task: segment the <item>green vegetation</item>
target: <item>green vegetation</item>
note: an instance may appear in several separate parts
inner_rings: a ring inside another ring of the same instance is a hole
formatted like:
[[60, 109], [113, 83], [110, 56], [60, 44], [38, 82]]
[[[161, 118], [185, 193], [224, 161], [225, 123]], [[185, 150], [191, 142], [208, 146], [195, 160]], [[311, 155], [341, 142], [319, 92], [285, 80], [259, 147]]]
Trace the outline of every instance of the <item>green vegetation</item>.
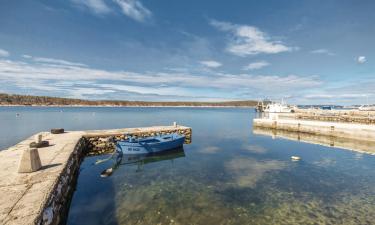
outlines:
[[4, 94], [0, 94], [0, 105], [16, 105], [49, 106], [58, 106], [62, 105], [69, 106], [73, 105], [88, 106], [197, 106], [195, 107], [204, 106], [217, 107], [222, 106], [245, 107], [251, 107], [256, 106], [257, 102], [252, 100], [246, 101], [238, 101], [216, 102], [177, 102], [179, 101], [171, 102], [158, 102], [136, 101], [128, 101], [106, 100], [87, 100], [55, 97], [41, 96], [17, 95]]

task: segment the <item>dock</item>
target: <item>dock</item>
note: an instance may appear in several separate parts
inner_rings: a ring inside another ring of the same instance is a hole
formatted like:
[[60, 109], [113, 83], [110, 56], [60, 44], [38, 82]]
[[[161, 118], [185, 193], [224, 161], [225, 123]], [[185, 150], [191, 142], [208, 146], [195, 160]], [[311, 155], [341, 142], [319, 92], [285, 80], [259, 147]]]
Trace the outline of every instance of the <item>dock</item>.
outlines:
[[[52, 134], [49, 132], [42, 132], [34, 135], [7, 149], [0, 151], [0, 224], [4, 224], [8, 225], [15, 224], [58, 224], [65, 219], [70, 199], [74, 191], [79, 171], [80, 164], [85, 156], [90, 155], [109, 153], [114, 150], [113, 144], [108, 142], [109, 138], [113, 138], [116, 140], [122, 140], [126, 139], [128, 135], [132, 136], [143, 137], [177, 132], [186, 136], [186, 142], [191, 143], [192, 128], [174, 124], [173, 126], [160, 126], [137, 128], [130, 128], [111, 130], [77, 131], [70, 131], [59, 134]], [[24, 151], [28, 149], [31, 142], [35, 141], [35, 136], [42, 135], [42, 139], [49, 142], [49, 147], [39, 148], [38, 151], [42, 168], [35, 172], [29, 173], [18, 173], [18, 168], [20, 159]]]
[[262, 128], [292, 132], [303, 133], [312, 135], [332, 137], [369, 142], [375, 142], [375, 125], [374, 114], [369, 112], [349, 111], [342, 111], [336, 110], [328, 111], [320, 110], [308, 111], [305, 111], [293, 113], [273, 113], [261, 118], [255, 118], [253, 121], [254, 128]]
[[375, 126], [371, 125], [355, 123], [343, 123], [335, 122], [319, 121], [311, 120], [289, 119], [283, 119], [263, 118], [253, 119], [253, 123], [255, 127], [260, 127], [297, 132], [313, 134], [317, 135], [330, 136], [352, 139], [367, 141], [375, 140]]

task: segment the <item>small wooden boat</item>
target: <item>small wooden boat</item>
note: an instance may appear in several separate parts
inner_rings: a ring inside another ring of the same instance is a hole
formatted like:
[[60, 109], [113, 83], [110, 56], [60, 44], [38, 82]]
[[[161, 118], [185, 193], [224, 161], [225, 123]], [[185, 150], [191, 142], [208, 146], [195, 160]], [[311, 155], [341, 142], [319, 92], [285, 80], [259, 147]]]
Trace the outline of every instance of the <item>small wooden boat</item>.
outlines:
[[158, 136], [143, 138], [138, 139], [130, 138], [124, 141], [118, 141], [116, 144], [117, 151], [121, 151], [124, 154], [145, 154], [161, 152], [167, 150], [178, 148], [182, 146], [185, 140], [185, 136], [175, 133], [172, 134], [162, 135]]

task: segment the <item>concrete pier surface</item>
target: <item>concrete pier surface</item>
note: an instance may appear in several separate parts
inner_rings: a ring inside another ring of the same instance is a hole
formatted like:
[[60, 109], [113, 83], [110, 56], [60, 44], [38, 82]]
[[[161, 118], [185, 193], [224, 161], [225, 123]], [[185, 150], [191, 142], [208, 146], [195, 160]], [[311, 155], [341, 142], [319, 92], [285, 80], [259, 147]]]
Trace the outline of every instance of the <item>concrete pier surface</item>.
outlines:
[[354, 123], [332, 122], [324, 121], [306, 120], [294, 119], [282, 119], [277, 115], [273, 115], [269, 118], [257, 118], [253, 120], [254, 127], [260, 127], [281, 130], [319, 135], [330, 136], [351, 139], [366, 141], [375, 141], [375, 125], [364, 124]]
[[60, 211], [64, 210], [64, 204], [70, 200], [66, 200], [66, 193], [74, 189], [71, 185], [76, 177], [74, 178], [78, 172], [79, 166], [84, 154], [88, 137], [102, 137], [115, 136], [121, 134], [137, 135], [142, 134], [165, 132], [181, 132], [191, 135], [191, 127], [178, 126], [160, 126], [140, 128], [133, 128], [110, 130], [80, 131], [69, 131], [62, 134], [52, 134], [49, 132], [41, 132], [42, 139], [49, 141], [50, 146], [38, 149], [39, 154], [42, 165], [42, 168], [35, 172], [29, 173], [18, 173], [18, 167], [23, 151], [29, 148], [29, 144], [35, 140], [35, 135], [7, 149], [0, 151], [0, 224], [57, 224], [64, 218], [59, 218]]

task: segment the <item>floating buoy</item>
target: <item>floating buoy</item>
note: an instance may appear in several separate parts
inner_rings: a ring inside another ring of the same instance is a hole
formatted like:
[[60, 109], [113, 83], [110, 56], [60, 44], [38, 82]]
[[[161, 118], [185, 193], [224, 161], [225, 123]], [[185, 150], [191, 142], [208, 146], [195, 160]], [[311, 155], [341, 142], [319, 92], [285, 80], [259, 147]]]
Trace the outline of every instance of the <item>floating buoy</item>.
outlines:
[[291, 156], [291, 160], [293, 161], [297, 161], [301, 160], [301, 157], [297, 156]]
[[109, 169], [105, 169], [105, 170], [101, 172], [100, 176], [104, 178], [104, 177], [108, 177], [112, 175], [113, 171], [113, 168], [107, 168]]

